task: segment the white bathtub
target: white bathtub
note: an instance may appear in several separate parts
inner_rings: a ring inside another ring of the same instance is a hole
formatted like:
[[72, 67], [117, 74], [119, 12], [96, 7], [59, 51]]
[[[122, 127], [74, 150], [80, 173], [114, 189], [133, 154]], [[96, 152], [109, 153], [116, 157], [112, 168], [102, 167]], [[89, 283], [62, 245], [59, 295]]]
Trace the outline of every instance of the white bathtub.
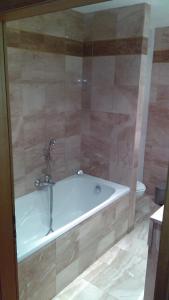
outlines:
[[[53, 230], [55, 231], [47, 236], [46, 235], [49, 229], [49, 190], [37, 191], [16, 199], [16, 221], [17, 241], [18, 263], [61, 235], [83, 221], [129, 192], [129, 187], [124, 186], [95, 177], [84, 174], [80, 176], [75, 175], [58, 182], [54, 186]], [[98, 184], [101, 188], [100, 192], [95, 189]]]

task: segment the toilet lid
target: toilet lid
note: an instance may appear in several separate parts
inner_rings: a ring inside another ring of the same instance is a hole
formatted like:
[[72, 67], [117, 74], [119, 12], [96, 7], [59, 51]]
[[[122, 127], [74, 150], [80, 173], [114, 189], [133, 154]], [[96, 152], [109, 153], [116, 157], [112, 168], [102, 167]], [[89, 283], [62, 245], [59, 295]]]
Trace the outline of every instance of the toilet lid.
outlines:
[[146, 190], [146, 186], [141, 182], [137, 181], [136, 191], [145, 191]]

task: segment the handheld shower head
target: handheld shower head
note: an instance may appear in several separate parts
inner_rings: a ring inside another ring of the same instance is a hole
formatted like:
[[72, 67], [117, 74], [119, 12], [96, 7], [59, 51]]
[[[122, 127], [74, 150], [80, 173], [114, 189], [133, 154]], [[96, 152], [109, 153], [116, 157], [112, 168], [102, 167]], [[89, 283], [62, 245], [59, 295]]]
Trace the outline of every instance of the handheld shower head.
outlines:
[[51, 155], [52, 147], [54, 147], [57, 141], [55, 140], [57, 139], [51, 138], [50, 139], [48, 145], [44, 150], [44, 156], [47, 163], [48, 163], [52, 160]]
[[54, 146], [56, 143], [56, 139], [52, 138], [51, 138], [49, 142], [49, 146]]

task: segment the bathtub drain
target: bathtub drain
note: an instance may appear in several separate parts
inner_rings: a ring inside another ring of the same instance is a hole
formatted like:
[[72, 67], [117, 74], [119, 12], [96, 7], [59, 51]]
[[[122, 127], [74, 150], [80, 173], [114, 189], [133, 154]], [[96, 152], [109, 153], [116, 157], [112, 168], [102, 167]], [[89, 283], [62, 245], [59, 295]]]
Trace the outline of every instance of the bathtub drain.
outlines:
[[100, 185], [96, 185], [95, 190], [96, 193], [101, 193], [101, 186]]

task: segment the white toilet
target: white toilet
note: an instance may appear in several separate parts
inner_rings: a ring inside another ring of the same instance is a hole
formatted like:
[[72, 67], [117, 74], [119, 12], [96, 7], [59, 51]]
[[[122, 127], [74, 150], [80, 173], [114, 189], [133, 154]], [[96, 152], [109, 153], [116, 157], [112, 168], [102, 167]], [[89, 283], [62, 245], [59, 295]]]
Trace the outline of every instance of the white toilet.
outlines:
[[142, 182], [138, 181], [137, 180], [136, 191], [136, 198], [137, 200], [143, 197], [146, 191], [146, 187]]

